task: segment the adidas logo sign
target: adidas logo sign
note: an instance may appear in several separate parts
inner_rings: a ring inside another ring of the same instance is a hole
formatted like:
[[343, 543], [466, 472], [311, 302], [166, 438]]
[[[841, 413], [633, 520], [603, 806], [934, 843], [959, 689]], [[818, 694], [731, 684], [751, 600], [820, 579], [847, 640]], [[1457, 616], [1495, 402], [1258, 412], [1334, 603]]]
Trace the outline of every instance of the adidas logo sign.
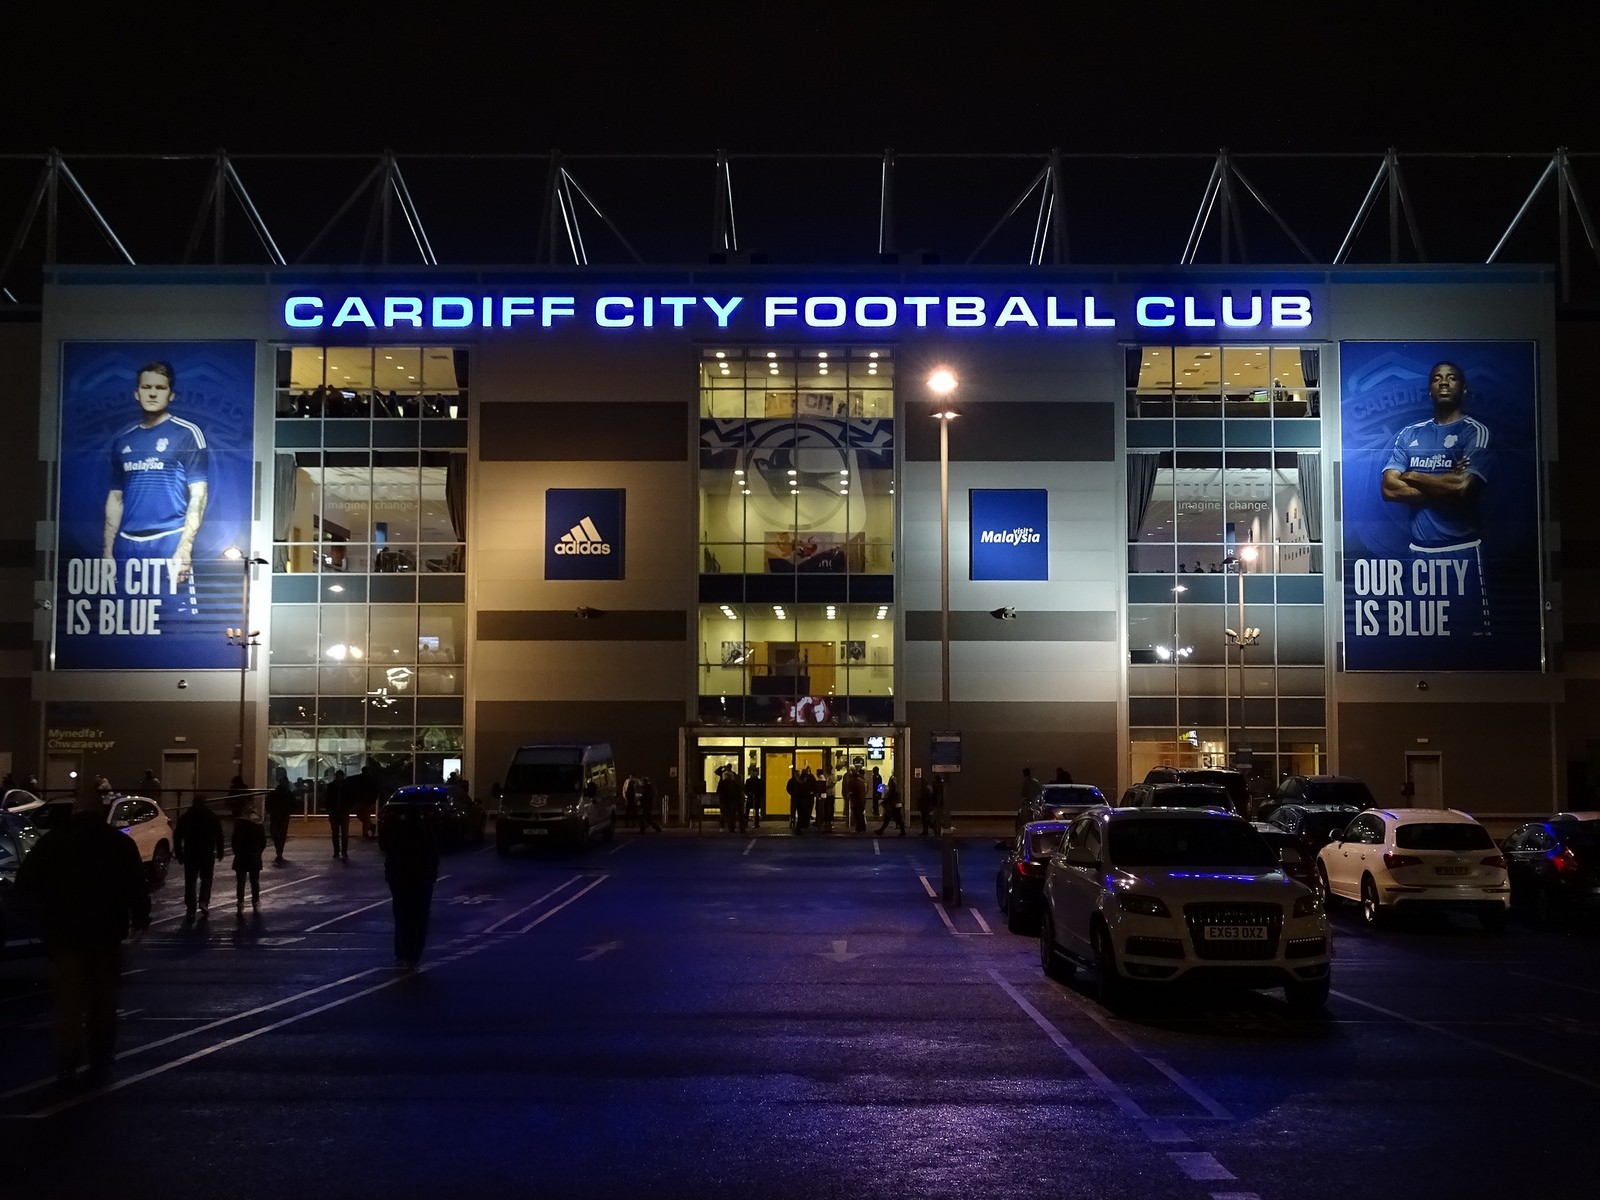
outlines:
[[590, 517], [585, 517], [567, 533], [563, 535], [553, 547], [554, 553], [562, 555], [609, 555], [612, 549], [610, 544], [605, 542]]

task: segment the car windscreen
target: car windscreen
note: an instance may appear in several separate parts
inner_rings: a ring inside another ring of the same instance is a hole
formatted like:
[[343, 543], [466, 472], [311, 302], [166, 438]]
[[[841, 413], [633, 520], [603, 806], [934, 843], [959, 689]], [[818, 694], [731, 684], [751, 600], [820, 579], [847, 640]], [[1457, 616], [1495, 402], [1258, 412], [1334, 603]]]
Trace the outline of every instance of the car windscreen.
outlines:
[[1600, 849], [1600, 822], [1587, 822], [1583, 823], [1558, 823], [1550, 826], [1563, 844], [1575, 850], [1589, 850]]
[[1395, 835], [1396, 848], [1411, 850], [1466, 851], [1496, 849], [1493, 839], [1485, 828], [1476, 824], [1452, 823], [1412, 823], [1399, 826]]
[[1035, 832], [1030, 837], [1028, 847], [1028, 856], [1034, 859], [1050, 857], [1060, 845], [1065, 829], [1054, 829]]
[[1301, 825], [1302, 836], [1322, 841], [1329, 840], [1333, 833], [1343, 830], [1357, 814], [1353, 812], [1316, 812], [1304, 814]]
[[1305, 802], [1313, 804], [1349, 806], [1362, 810], [1375, 807], [1375, 801], [1366, 785], [1358, 780], [1317, 781], [1311, 779], [1305, 783]]
[[515, 762], [508, 770], [505, 789], [510, 794], [576, 794], [582, 790], [582, 765], [573, 761], [561, 762]]
[[1248, 868], [1269, 869], [1279, 866], [1278, 856], [1257, 831], [1240, 821], [1219, 818], [1188, 820], [1179, 819], [1112, 821], [1108, 835], [1108, 858], [1112, 864], [1123, 867], [1224, 868]]
[[1045, 806], [1064, 806], [1082, 808], [1106, 803], [1104, 797], [1098, 788], [1081, 785], [1047, 785], [1041, 789], [1040, 803]]
[[1208, 786], [1174, 785], [1152, 790], [1152, 806], [1166, 808], [1183, 807], [1231, 808], [1226, 792], [1219, 788]]

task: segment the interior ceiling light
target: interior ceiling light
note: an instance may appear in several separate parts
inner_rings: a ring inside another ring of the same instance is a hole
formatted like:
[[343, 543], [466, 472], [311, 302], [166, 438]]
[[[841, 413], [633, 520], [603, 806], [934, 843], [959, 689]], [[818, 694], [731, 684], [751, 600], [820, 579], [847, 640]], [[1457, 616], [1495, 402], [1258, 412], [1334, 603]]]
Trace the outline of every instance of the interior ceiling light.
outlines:
[[875, 359], [879, 358], [879, 351], [870, 351], [868, 355], [869, 359]]
[[817, 358], [821, 359], [827, 359], [828, 355], [828, 351], [823, 350], [818, 352]]
[[777, 358], [777, 352], [773, 351], [766, 352], [769, 359], [773, 359]]
[[715, 358], [719, 359], [726, 359], [726, 354], [722, 351], [716, 351], [715, 354]]

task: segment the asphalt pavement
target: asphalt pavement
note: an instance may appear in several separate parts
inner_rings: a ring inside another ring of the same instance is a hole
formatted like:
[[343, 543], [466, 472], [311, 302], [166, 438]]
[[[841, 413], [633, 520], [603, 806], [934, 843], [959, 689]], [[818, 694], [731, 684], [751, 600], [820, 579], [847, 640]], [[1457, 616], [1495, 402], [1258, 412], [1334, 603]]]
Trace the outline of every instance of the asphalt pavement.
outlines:
[[[1196, 1197], [1493, 1197], [1527, 1192], [1528, 1147], [1585, 1146], [1600, 1097], [1600, 934], [1519, 925], [1498, 936], [1453, 919], [1365, 931], [1350, 910], [1338, 913], [1333, 996], [1325, 1019], [1292, 1018], [1277, 993], [1152, 999], [1130, 1017], [1112, 1017], [1092, 999], [1092, 978], [1065, 987], [1042, 977], [1034, 939], [1007, 933], [992, 894], [998, 829], [963, 828], [964, 903], [941, 904], [938, 843], [916, 835], [626, 834], [581, 854], [542, 846], [501, 858], [490, 844], [449, 853], [435, 895], [428, 953], [415, 974], [394, 968], [389, 909], [375, 843], [353, 842], [349, 864], [333, 860], [318, 826], [298, 827], [285, 865], [264, 870], [261, 909], [235, 913], [227, 863], [208, 919], [184, 921], [179, 871], [157, 894], [153, 930], [127, 953], [120, 1057], [107, 1084], [59, 1090], [53, 1082], [46, 968], [38, 957], [0, 962], [0, 1184], [6, 1198], [513, 1197]], [[1558, 1154], [1538, 1176], [1540, 1197], [1594, 1196], [1593, 1168]]]

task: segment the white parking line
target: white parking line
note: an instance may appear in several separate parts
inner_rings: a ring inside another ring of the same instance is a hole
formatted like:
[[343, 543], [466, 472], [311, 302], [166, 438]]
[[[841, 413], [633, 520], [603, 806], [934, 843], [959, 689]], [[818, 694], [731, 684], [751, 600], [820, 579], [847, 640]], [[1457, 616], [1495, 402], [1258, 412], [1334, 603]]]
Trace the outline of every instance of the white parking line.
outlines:
[[952, 922], [943, 905], [935, 897], [934, 909], [950, 933], [955, 934], [959, 934]]
[[1592, 995], [1600, 995], [1600, 990], [1590, 988], [1564, 981], [1545, 978], [1521, 972], [1509, 972], [1514, 976], [1552, 986], [1562, 987]]
[[572, 876], [565, 880], [547, 893], [503, 918], [483, 931], [486, 935], [494, 933], [503, 925], [507, 924], [523, 914], [576, 882], [579, 876]]
[[969, 911], [979, 926], [982, 930], [984, 934], [992, 934], [992, 929], [986, 922], [977, 908], [969, 907]]
[[[340, 914], [328, 920], [307, 928], [306, 933], [315, 932], [330, 925], [381, 906], [390, 902], [390, 897], [383, 897], [361, 907]], [[442, 882], [451, 876], [442, 874], [435, 883]]]
[[1168, 1157], [1189, 1179], [1197, 1181], [1214, 1181], [1235, 1180], [1235, 1176], [1218, 1162], [1214, 1156], [1208, 1152], [1168, 1152]]
[[938, 894], [925, 874], [918, 877], [928, 896], [933, 899], [938, 899]]
[[751, 838], [742, 852], [742, 856], [748, 856], [757, 843], [757, 838]]
[[[320, 872], [274, 886], [262, 888], [260, 894], [264, 896], [287, 889], [320, 877]], [[176, 921], [181, 921], [187, 919], [187, 913], [180, 913], [151, 922], [151, 927]], [[211, 907], [220, 907], [223, 901], [218, 899], [219, 893], [214, 892]]]
[[1391, 1018], [1419, 1028], [1427, 1030], [1536, 1069], [1577, 1083], [1593, 1090], [1600, 1090], [1600, 1080], [1582, 1076], [1445, 1028], [1437, 1024], [1411, 1017], [1336, 990], [1330, 993], [1342, 999], [1380, 1013]]

